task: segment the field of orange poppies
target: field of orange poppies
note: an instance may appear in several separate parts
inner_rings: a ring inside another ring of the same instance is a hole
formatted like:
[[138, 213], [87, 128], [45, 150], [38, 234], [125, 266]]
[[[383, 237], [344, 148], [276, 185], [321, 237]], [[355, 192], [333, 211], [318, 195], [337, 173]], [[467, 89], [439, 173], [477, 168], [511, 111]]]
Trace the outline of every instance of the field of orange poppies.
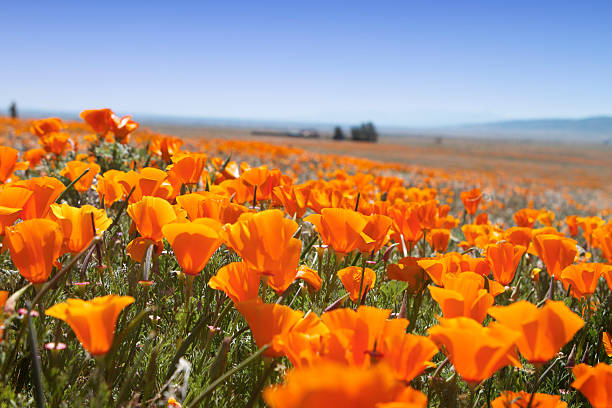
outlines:
[[[510, 407], [612, 407], [612, 199], [608, 180], [590, 176], [611, 169], [599, 152], [568, 155], [568, 166], [546, 164], [547, 156], [520, 148], [499, 152], [507, 167], [495, 170], [494, 154], [469, 167], [443, 161], [443, 147], [363, 145], [292, 142], [291, 146], [274, 141], [165, 135], [143, 128], [129, 116], [119, 117], [109, 109], [83, 110], [80, 121], [0, 119], [0, 217], [2, 242], [0, 285], [0, 407], [236, 407], [309, 408]], [[414, 154], [414, 160], [401, 160], [400, 150]]]

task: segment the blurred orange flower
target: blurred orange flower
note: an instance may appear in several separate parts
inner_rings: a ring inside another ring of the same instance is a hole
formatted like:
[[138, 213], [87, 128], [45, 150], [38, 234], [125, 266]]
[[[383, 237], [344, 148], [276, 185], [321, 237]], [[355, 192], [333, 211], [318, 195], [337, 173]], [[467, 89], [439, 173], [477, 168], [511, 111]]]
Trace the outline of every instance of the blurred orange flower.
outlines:
[[29, 162], [18, 162], [18, 151], [12, 147], [4, 146], [0, 146], [0, 184], [5, 182], [10, 179], [14, 172], [20, 170], [26, 170], [29, 166]]
[[475, 188], [468, 191], [464, 191], [460, 193], [460, 197], [464, 205], [465, 209], [468, 214], [472, 215], [476, 214], [480, 202], [482, 198], [482, 193], [479, 188]]
[[572, 369], [575, 379], [571, 386], [577, 389], [587, 398], [594, 408], [608, 408], [612, 406], [612, 365], [604, 363], [600, 363], [593, 367], [585, 364], [579, 364]]
[[347, 408], [368, 407], [375, 408], [424, 408], [428, 402], [425, 395], [407, 386], [396, 380], [391, 369], [383, 363], [367, 369], [347, 366], [336, 363], [322, 363], [309, 367], [296, 368], [289, 371], [282, 386], [270, 386], [264, 390], [263, 397], [266, 403], [273, 408], [317, 408], [324, 407]]
[[566, 408], [567, 404], [561, 401], [561, 397], [557, 395], [551, 395], [539, 393], [535, 393], [532, 401], [531, 398], [531, 394], [524, 391], [517, 392], [507, 391], [503, 391], [500, 396], [491, 402], [491, 408], [528, 408], [530, 401], [531, 401], [531, 407], [538, 408]]

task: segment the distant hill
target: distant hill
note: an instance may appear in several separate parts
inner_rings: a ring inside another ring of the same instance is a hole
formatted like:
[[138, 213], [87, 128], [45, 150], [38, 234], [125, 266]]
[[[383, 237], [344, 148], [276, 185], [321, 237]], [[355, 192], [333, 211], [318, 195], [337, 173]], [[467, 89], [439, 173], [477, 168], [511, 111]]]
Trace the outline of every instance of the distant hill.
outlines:
[[515, 120], [457, 126], [438, 130], [442, 134], [482, 137], [506, 137], [532, 139], [549, 139], [580, 140], [594, 142], [612, 142], [612, 116], [599, 116], [580, 119], [549, 119]]

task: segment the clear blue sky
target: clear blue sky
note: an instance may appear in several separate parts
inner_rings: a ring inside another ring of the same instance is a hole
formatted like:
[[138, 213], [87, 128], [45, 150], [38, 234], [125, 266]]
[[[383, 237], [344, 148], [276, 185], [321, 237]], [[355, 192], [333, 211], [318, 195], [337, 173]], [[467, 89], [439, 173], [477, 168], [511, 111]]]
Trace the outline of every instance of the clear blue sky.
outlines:
[[612, 2], [554, 1], [353, 1], [276, 1], [160, 1], [135, 2], [51, 1], [31, 2], [8, 0], [0, 3], [0, 109], [14, 98], [22, 108], [70, 111], [107, 106], [122, 114], [158, 114], [211, 117], [291, 120], [345, 123], [370, 119], [381, 125], [439, 125], [513, 118], [574, 117], [612, 113]]

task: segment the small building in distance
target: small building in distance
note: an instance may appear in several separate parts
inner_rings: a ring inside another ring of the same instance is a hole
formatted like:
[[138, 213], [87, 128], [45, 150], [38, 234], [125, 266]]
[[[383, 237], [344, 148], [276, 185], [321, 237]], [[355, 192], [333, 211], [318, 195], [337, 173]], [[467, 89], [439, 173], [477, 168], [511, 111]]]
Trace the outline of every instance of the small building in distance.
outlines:
[[378, 134], [372, 122], [367, 122], [355, 127], [351, 127], [351, 139], [354, 141], [358, 141], [377, 142]]

